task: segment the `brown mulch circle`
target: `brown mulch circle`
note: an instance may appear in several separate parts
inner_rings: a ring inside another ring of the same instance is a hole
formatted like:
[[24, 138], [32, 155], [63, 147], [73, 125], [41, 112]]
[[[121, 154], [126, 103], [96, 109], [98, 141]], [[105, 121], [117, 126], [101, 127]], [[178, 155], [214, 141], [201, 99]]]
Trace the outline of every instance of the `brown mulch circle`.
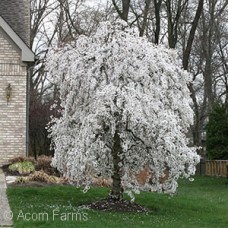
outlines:
[[148, 212], [149, 210], [142, 206], [136, 203], [131, 202], [127, 200], [122, 200], [118, 201], [107, 198], [93, 203], [88, 205], [87, 206], [91, 209], [93, 209], [103, 211], [129, 212]]

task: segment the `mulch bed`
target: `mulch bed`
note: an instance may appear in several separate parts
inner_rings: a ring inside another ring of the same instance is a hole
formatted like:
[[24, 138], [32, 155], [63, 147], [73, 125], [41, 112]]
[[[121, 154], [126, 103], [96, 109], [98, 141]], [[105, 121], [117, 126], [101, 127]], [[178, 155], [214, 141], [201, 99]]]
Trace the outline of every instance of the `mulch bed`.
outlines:
[[125, 212], [148, 212], [149, 210], [142, 206], [136, 203], [131, 202], [127, 200], [120, 200], [120, 201], [109, 199], [111, 198], [107, 198], [87, 205], [89, 208], [102, 211], [108, 211]]

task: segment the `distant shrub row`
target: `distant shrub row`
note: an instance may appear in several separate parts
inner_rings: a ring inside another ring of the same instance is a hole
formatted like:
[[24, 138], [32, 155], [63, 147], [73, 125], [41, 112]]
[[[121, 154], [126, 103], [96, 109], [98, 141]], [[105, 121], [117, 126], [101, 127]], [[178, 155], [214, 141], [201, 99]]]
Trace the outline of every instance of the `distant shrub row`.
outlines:
[[206, 146], [209, 159], [214, 160], [228, 160], [228, 104], [226, 103], [219, 103], [215, 104], [209, 116], [209, 121], [207, 127], [207, 133]]

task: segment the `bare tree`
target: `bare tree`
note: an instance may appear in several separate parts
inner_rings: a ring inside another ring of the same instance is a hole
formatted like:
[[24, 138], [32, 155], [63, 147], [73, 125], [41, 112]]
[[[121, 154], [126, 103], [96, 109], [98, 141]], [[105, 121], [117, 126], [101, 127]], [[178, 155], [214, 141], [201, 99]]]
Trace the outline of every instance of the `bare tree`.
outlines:
[[95, 31], [100, 21], [108, 17], [109, 11], [109, 5], [104, 9], [87, 6], [84, 0], [31, 0], [31, 38], [30, 43], [36, 56], [35, 64], [30, 69], [31, 73], [30, 86], [30, 118], [29, 122], [30, 140], [30, 154], [36, 156], [40, 154], [46, 154], [51, 153], [49, 149], [49, 140], [47, 136], [46, 125], [49, 122], [51, 113], [50, 107], [58, 97], [58, 92], [55, 85], [49, 82], [45, 68], [46, 57], [50, 46], [56, 45], [61, 46], [72, 40], [77, 38], [78, 35], [82, 34], [89, 35]]
[[165, 2], [167, 15], [168, 27], [168, 39], [169, 47], [171, 48], [175, 48], [178, 38], [178, 29], [180, 25], [180, 21], [181, 15], [188, 2], [188, 0], [180, 0], [176, 1], [174, 0], [166, 0]]
[[[30, 91], [29, 114], [29, 126], [30, 144], [29, 151], [30, 155], [34, 155], [35, 157], [39, 154], [46, 154], [49, 150], [48, 146], [49, 142], [47, 138], [47, 133], [45, 129], [45, 125], [49, 120], [49, 106], [45, 100], [44, 96], [47, 92], [51, 86], [47, 82], [46, 72], [44, 70], [44, 64], [48, 48], [52, 43], [57, 32], [56, 27], [48, 18], [58, 9], [58, 5], [54, 2], [49, 0], [31, 0], [31, 33], [30, 44], [33, 49], [35, 53], [36, 59], [35, 63], [30, 69]], [[51, 24], [52, 30], [48, 29]]]
[[[50, 106], [58, 96], [58, 90], [48, 80], [44, 66], [49, 46], [56, 45], [62, 46], [69, 42], [78, 38], [81, 34], [89, 36], [95, 32], [100, 22], [104, 20], [115, 20], [117, 16], [128, 22], [132, 26], [138, 27], [139, 36], [145, 36], [152, 42], [156, 44], [162, 43], [172, 48], [177, 49], [182, 60], [183, 68], [193, 73], [193, 80], [189, 87], [193, 102], [195, 114], [195, 123], [192, 128], [194, 144], [201, 145], [201, 133], [205, 123], [210, 106], [216, 99], [223, 99], [228, 103], [227, 55], [228, 57], [227, 31], [226, 27], [227, 21], [227, 0], [199, 0], [195, 2], [184, 0], [109, 0], [106, 5], [99, 6], [97, 5], [92, 6], [86, 4], [86, 0], [31, 0], [31, 44], [36, 55], [36, 64], [31, 68], [30, 95], [30, 133], [35, 133], [31, 138], [32, 145], [37, 144], [37, 151], [44, 146], [38, 144], [46, 137], [45, 124], [41, 124], [42, 121], [37, 121], [38, 118], [45, 119], [42, 113], [50, 114], [44, 107], [46, 104]], [[35, 151], [34, 146], [30, 151]], [[38, 135], [38, 129], [42, 129]], [[36, 142], [32, 142], [34, 138]]]
[[[226, 94], [226, 85], [227, 71], [225, 58], [227, 47], [227, 31], [224, 25], [224, 19], [226, 22], [226, 16], [227, 12], [225, 12], [227, 4], [227, 1], [220, 1], [208, 0], [204, 5], [202, 15], [195, 36], [194, 35], [195, 42], [192, 41], [191, 54], [189, 51], [188, 56], [188, 61], [183, 62], [185, 68], [187, 67], [193, 74], [193, 81], [189, 86], [192, 96], [195, 114], [195, 123], [192, 129], [194, 142], [197, 146], [202, 144], [202, 133], [204, 130], [208, 114], [215, 100], [220, 99], [220, 97]], [[187, 56], [185, 52], [184, 58]]]
[[112, 0], [112, 2], [117, 12], [121, 19], [122, 19], [127, 22], [128, 21], [128, 17], [130, 9], [130, 4], [131, 0], [122, 0], [120, 1], [116, 0]]
[[155, 17], [154, 35], [155, 37], [154, 43], [157, 44], [159, 43], [159, 39], [161, 26], [160, 27], [161, 21], [161, 14], [160, 16], [161, 5], [163, 0], [153, 0], [154, 5]]
[[[215, 89], [218, 99], [222, 99], [224, 96], [224, 102], [227, 103], [228, 103], [228, 42], [227, 38], [223, 39], [221, 39], [219, 45], [219, 54], [221, 62], [220, 69], [221, 69], [220, 74], [217, 75], [215, 79]], [[226, 35], [225, 37], [227, 37], [227, 33]]]

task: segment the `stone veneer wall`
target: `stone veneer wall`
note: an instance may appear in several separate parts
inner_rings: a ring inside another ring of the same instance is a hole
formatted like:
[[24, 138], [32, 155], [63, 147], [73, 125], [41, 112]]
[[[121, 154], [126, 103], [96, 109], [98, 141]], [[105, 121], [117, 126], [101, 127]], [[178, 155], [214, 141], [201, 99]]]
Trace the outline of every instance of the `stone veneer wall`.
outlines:
[[[9, 159], [10, 159], [16, 156], [26, 155], [26, 95], [27, 73], [26, 65], [21, 62], [21, 55], [20, 51], [9, 37], [5, 33], [0, 26], [0, 166], [7, 163]], [[12, 91], [12, 97], [7, 105], [6, 92], [6, 87], [11, 83]]]

